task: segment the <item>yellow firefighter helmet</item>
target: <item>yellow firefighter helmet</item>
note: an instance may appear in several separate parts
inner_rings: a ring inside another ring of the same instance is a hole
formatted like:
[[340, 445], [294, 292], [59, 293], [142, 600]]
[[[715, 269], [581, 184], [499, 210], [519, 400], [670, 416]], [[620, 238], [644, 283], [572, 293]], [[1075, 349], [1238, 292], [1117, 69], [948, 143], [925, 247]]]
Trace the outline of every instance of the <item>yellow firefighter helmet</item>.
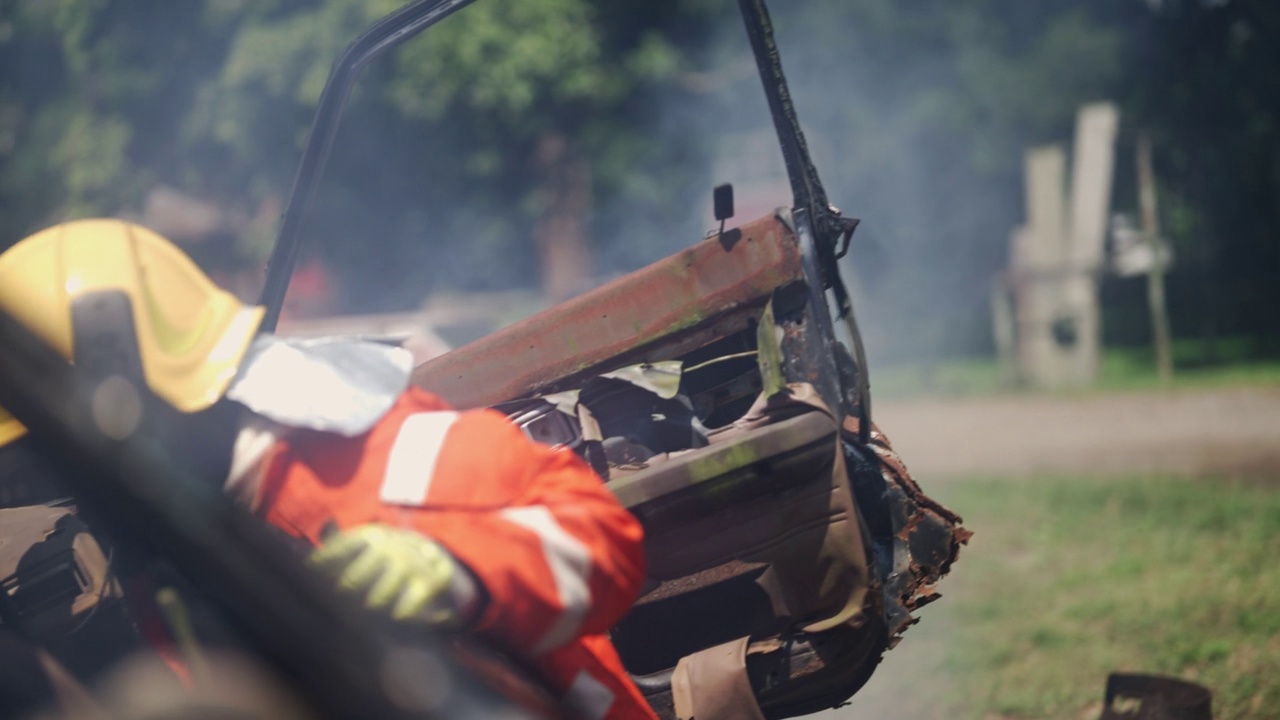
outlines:
[[[121, 220], [93, 219], [63, 223], [29, 236], [0, 255], [0, 307], [73, 362], [104, 340], [137, 345], [112, 350], [140, 367], [143, 379], [154, 393], [186, 413], [208, 408], [223, 395], [262, 320], [263, 308], [243, 305], [237, 298], [215, 285], [180, 249], [150, 230]], [[0, 407], [0, 448], [25, 434], [25, 428]]]

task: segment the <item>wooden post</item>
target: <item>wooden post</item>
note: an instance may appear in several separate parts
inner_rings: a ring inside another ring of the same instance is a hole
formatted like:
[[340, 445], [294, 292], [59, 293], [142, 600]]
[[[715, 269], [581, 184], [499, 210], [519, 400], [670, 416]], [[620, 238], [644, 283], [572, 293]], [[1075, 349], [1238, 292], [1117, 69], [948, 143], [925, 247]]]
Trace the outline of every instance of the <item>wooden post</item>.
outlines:
[[1150, 250], [1152, 259], [1147, 278], [1147, 295], [1149, 307], [1157, 372], [1161, 381], [1167, 383], [1173, 378], [1173, 368], [1170, 327], [1165, 303], [1164, 284], [1164, 258], [1159, 237], [1159, 229], [1157, 207], [1157, 193], [1152, 160], [1152, 147], [1150, 138], [1145, 132], [1138, 137], [1136, 160], [1143, 234]]
[[1076, 342], [1067, 349], [1066, 376], [1070, 385], [1092, 385], [1099, 379], [1101, 367], [1101, 314], [1099, 302], [1099, 275], [1104, 261], [1104, 246], [1110, 209], [1114, 162], [1115, 141], [1120, 113], [1112, 103], [1097, 103], [1084, 106], [1078, 112], [1072, 168], [1069, 251], [1066, 255], [1067, 265], [1073, 270], [1063, 283], [1062, 302], [1075, 324]]
[[1015, 230], [1011, 237], [1011, 266], [1016, 298], [1016, 337], [1021, 378], [1034, 387], [1049, 388], [1062, 385], [1063, 353], [1053, 339], [1052, 325], [1060, 306], [1060, 283], [1054, 273], [1060, 269], [1064, 258], [1066, 152], [1059, 144], [1028, 149], [1024, 156], [1025, 172], [1026, 226]]

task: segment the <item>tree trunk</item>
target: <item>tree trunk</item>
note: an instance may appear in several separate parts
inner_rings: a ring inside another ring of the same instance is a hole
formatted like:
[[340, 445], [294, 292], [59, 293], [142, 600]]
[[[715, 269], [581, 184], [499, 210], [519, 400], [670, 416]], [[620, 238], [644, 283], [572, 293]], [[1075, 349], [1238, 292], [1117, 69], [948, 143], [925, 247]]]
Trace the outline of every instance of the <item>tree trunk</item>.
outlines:
[[591, 169], [585, 160], [574, 156], [566, 136], [552, 132], [543, 135], [538, 142], [536, 159], [542, 176], [541, 198], [541, 212], [534, 229], [534, 238], [538, 253], [543, 293], [551, 302], [558, 302], [588, 289], [591, 275], [590, 239], [587, 225], [592, 202]]
[[1149, 136], [1144, 133], [1138, 139], [1136, 160], [1143, 231], [1152, 254], [1152, 261], [1147, 280], [1148, 301], [1152, 330], [1152, 336], [1158, 376], [1161, 382], [1168, 383], [1173, 378], [1173, 366], [1170, 325], [1165, 303], [1164, 272], [1157, 209], [1157, 192], [1152, 159], [1152, 144]]

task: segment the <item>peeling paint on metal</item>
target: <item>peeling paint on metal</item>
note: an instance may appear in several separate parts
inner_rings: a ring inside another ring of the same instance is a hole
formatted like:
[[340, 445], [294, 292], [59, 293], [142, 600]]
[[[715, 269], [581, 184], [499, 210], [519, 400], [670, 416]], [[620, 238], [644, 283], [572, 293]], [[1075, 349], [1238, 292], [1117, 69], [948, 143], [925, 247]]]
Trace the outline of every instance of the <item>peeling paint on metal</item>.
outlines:
[[613, 363], [629, 364], [646, 349], [681, 331], [730, 321], [731, 314], [763, 307], [775, 289], [804, 279], [802, 260], [796, 237], [773, 215], [739, 227], [744, 240], [727, 249], [713, 237], [679, 253], [416, 367], [412, 380], [461, 408], [480, 407], [522, 397], [582, 374], [607, 372]]

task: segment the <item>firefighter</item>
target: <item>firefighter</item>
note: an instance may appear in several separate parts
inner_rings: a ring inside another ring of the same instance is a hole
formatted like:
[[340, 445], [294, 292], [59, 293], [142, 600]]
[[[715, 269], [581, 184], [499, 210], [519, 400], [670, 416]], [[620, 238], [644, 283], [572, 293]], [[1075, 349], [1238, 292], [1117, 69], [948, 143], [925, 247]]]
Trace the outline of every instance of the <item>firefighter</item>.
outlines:
[[[455, 411], [436, 396], [409, 384], [410, 356], [399, 347], [337, 339], [289, 339], [258, 332], [264, 309], [245, 305], [212, 283], [177, 247], [147, 229], [117, 219], [71, 221], [36, 233], [0, 255], [0, 306], [93, 376], [140, 383], [187, 415], [206, 457], [221, 458], [226, 491], [269, 523], [308, 544], [308, 561], [332, 575], [339, 587], [396, 620], [467, 629], [532, 662], [566, 703], [585, 718], [653, 718], [653, 713], [628, 676], [606, 634], [635, 600], [644, 575], [640, 525], [575, 454], [531, 442], [502, 415], [492, 410]], [[17, 440], [25, 429], [0, 409], [0, 446]], [[108, 410], [100, 422], [123, 422]]]

